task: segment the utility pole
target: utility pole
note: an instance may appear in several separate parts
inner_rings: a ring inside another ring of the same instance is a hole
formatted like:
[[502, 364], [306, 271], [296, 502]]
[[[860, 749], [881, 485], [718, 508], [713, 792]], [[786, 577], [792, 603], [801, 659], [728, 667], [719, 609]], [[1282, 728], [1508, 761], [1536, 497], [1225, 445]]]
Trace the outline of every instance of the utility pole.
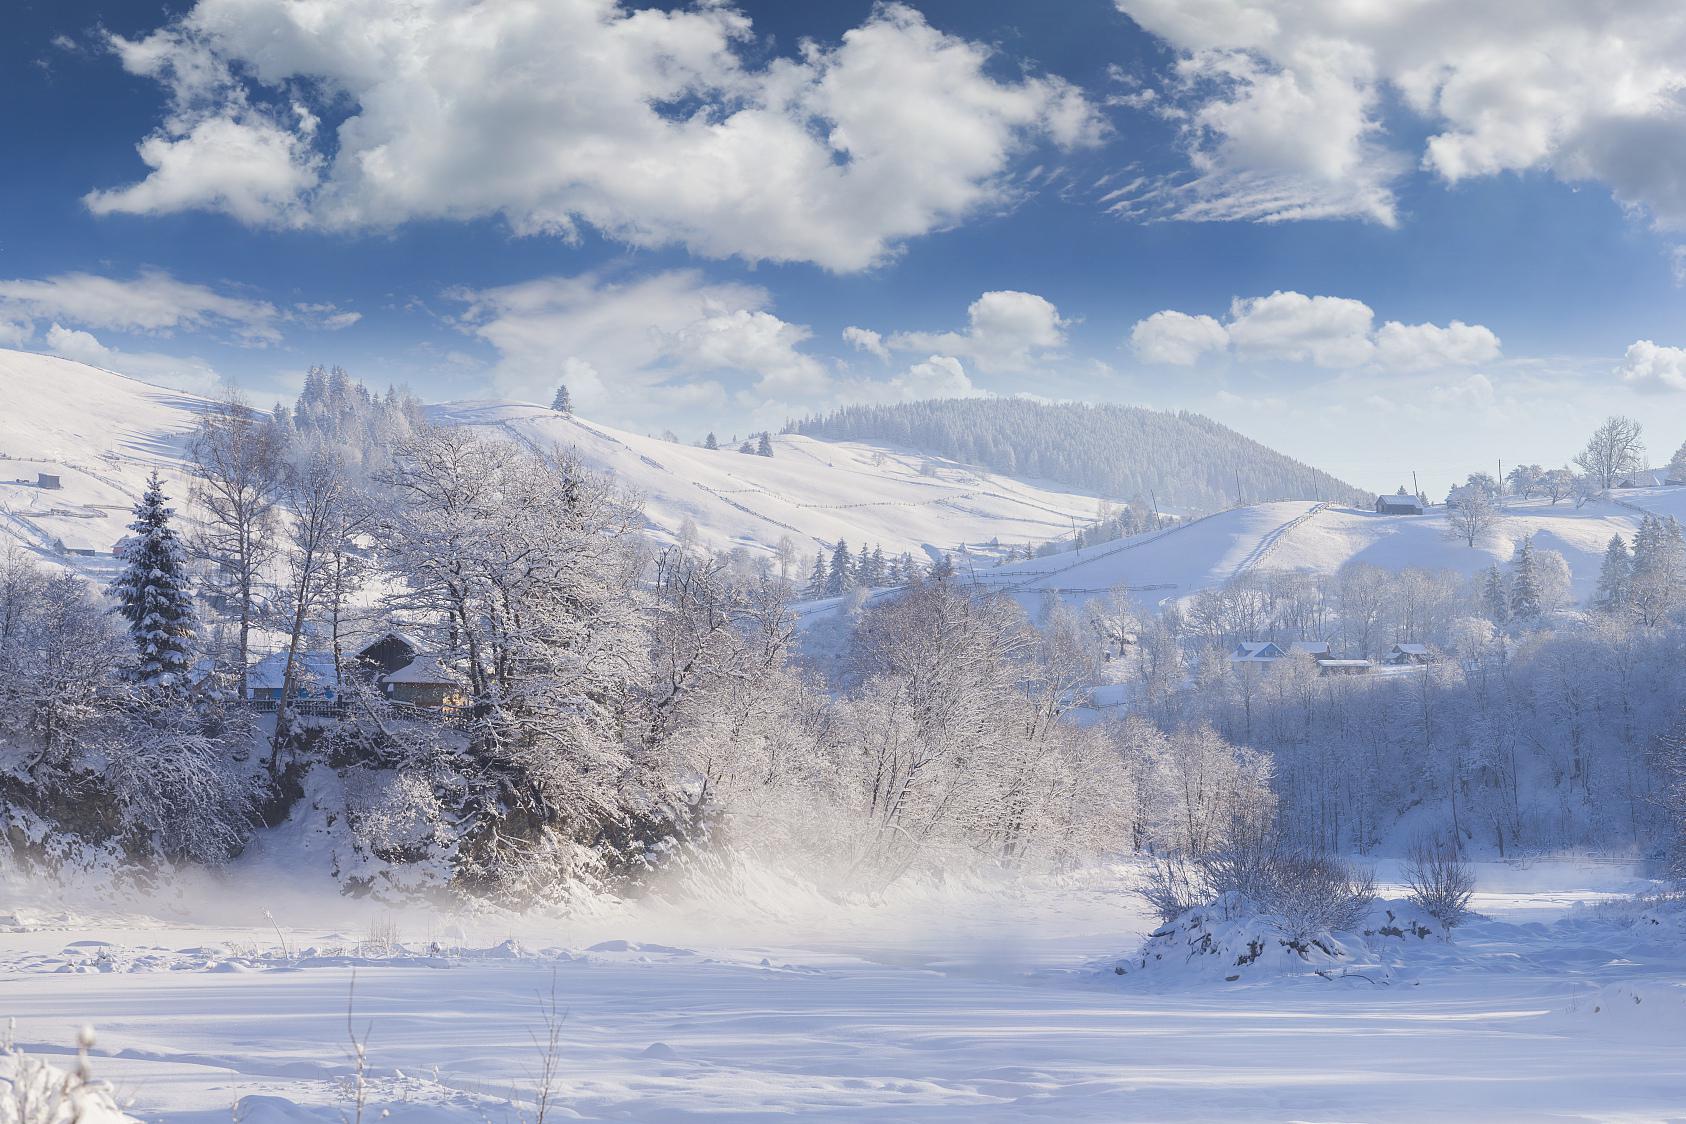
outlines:
[[1237, 506], [1242, 506], [1243, 499], [1238, 467], [1235, 471], [1235, 475], [1237, 498]]
[[1413, 480], [1413, 493], [1418, 496], [1421, 496], [1421, 491], [1418, 483], [1416, 470], [1412, 470]]

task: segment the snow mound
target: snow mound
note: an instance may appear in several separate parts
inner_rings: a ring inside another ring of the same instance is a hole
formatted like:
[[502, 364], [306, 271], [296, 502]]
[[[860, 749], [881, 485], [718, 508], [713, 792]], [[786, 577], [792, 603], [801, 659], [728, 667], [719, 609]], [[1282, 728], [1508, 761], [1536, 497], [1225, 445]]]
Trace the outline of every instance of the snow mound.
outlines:
[[1570, 1018], [1577, 1025], [1615, 1033], [1630, 1032], [1651, 1035], [1664, 1032], [1677, 1040], [1686, 1035], [1686, 980], [1666, 980], [1627, 981], [1606, 985], [1578, 997], [1569, 1009]]
[[[116, 1100], [110, 1085], [89, 1076], [83, 1064], [72, 1070], [62, 1069], [8, 1043], [0, 1048], [0, 1124], [138, 1124], [136, 1118], [124, 1112]], [[84, 1046], [92, 1042], [91, 1032], [84, 1031]]]
[[1378, 903], [1358, 932], [1315, 931], [1298, 933], [1285, 917], [1265, 911], [1240, 893], [1228, 892], [1209, 904], [1190, 909], [1151, 933], [1135, 956], [1114, 966], [1113, 973], [1163, 983], [1239, 982], [1315, 975], [1329, 980], [1355, 976], [1381, 983], [1402, 967], [1411, 946], [1443, 938], [1443, 929], [1402, 902]]

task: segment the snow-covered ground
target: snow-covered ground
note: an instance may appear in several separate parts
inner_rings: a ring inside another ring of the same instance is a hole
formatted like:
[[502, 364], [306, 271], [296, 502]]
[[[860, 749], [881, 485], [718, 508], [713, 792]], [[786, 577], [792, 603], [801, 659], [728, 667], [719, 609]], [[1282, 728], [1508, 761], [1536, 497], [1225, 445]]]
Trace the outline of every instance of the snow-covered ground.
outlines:
[[[773, 437], [774, 457], [745, 456], [734, 449], [706, 450], [614, 429], [531, 405], [511, 403], [454, 403], [428, 409], [435, 422], [473, 426], [538, 447], [573, 449], [586, 463], [642, 495], [651, 533], [672, 542], [690, 522], [701, 545], [722, 551], [739, 545], [767, 555], [787, 536], [799, 552], [799, 574], [805, 574], [815, 551], [844, 538], [853, 547], [876, 544], [892, 555], [906, 551], [920, 556], [965, 545], [987, 557], [993, 543], [1021, 547], [1067, 536], [1099, 513], [1097, 498], [967, 467], [940, 458], [790, 435]], [[179, 506], [184, 493], [186, 438], [210, 402], [53, 356], [0, 349], [0, 547], [10, 540], [55, 561], [102, 574], [110, 569], [110, 549], [124, 535], [129, 509], [152, 469], [160, 470]], [[59, 488], [37, 487], [40, 472], [59, 477]]]
[[1449, 535], [1444, 507], [1422, 516], [1387, 515], [1311, 501], [1282, 501], [1237, 508], [1171, 528], [1072, 553], [1039, 558], [975, 572], [978, 583], [1011, 592], [1031, 603], [1046, 589], [1081, 599], [1125, 585], [1146, 602], [1179, 599], [1252, 572], [1278, 570], [1332, 575], [1349, 563], [1367, 563], [1392, 572], [1412, 568], [1474, 574], [1509, 561], [1516, 539], [1531, 535], [1535, 548], [1560, 551], [1570, 566], [1572, 599], [1580, 602], [1593, 593], [1605, 547], [1614, 533], [1631, 539], [1646, 511], [1686, 518], [1686, 487], [1622, 489], [1608, 501], [1551, 505], [1546, 499], [1507, 500], [1493, 529], [1473, 548]]
[[1262, 977], [1229, 984], [1174, 972], [1120, 978], [1110, 969], [1153, 928], [1120, 868], [1003, 884], [915, 887], [870, 899], [834, 900], [786, 881], [746, 877], [564, 920], [384, 913], [374, 905], [296, 897], [274, 884], [178, 895], [166, 890], [118, 911], [52, 905], [36, 890], [0, 918], [0, 1016], [16, 1017], [18, 1042], [40, 1054], [68, 1051], [80, 1024], [96, 1025], [95, 1068], [147, 1119], [223, 1121], [238, 1101], [242, 1121], [340, 1120], [351, 1066], [346, 1017], [368, 1040], [371, 1100], [398, 1120], [527, 1120], [547, 1035], [543, 1011], [553, 993], [560, 1014], [554, 1117], [610, 1120], [751, 1119], [782, 1112], [846, 1120], [1676, 1120], [1686, 1100], [1686, 933], [1586, 904], [1646, 886], [1623, 864], [1544, 862], [1482, 866], [1479, 905], [1489, 916], [1459, 930], [1455, 944], [1421, 943], [1384, 980]]
[[645, 498], [645, 516], [656, 534], [672, 542], [689, 520], [702, 544], [718, 550], [741, 546], [764, 552], [788, 537], [800, 552], [799, 576], [805, 574], [815, 551], [845, 540], [855, 548], [879, 543], [891, 555], [907, 551], [922, 559], [934, 551], [967, 548], [986, 557], [1000, 547], [1022, 547], [1064, 537], [1096, 518], [1101, 504], [1095, 497], [1002, 475], [940, 458], [853, 442], [823, 441], [797, 435], [773, 436], [771, 458], [740, 454], [735, 448], [705, 449], [623, 431], [536, 406], [507, 403], [452, 403], [430, 408], [429, 416], [439, 423], [475, 426], [515, 438], [535, 447], [572, 449], [590, 466], [606, 472]]

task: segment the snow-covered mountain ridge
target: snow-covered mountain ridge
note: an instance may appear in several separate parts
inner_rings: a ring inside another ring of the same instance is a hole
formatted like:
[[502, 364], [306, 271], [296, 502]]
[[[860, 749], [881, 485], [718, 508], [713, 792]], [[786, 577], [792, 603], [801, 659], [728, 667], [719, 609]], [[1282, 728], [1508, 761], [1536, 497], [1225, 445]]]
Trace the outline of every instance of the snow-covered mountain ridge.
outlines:
[[[682, 445], [617, 429], [528, 404], [469, 401], [428, 407], [436, 423], [470, 426], [516, 439], [532, 447], [573, 449], [590, 468], [609, 473], [642, 496], [651, 533], [668, 542], [692, 535], [700, 546], [772, 553], [785, 538], [803, 559], [841, 539], [924, 556], [966, 545], [988, 556], [991, 542], [1022, 547], [1067, 535], [1097, 514], [1097, 498], [978, 470], [942, 458], [892, 452], [869, 445], [789, 436], [774, 437], [772, 458]], [[160, 471], [179, 506], [186, 484], [187, 439], [209, 400], [160, 388], [101, 369], [50, 356], [0, 349], [0, 540], [94, 571], [109, 567], [111, 547], [123, 536], [129, 508], [152, 470]]]
[[[981, 584], [1035, 598], [1047, 589], [1081, 597], [1126, 584], [1145, 602], [1184, 597], [1249, 571], [1286, 570], [1332, 573], [1354, 560], [1394, 570], [1412, 567], [1473, 573], [1508, 559], [1513, 540], [1530, 534], [1536, 547], [1561, 552], [1570, 565], [1575, 599], [1591, 594], [1603, 549], [1612, 534], [1632, 535], [1644, 511], [1686, 517], [1686, 488], [1636, 488], [1581, 506], [1537, 500], [1511, 502], [1493, 530], [1473, 549], [1447, 535], [1443, 508], [1424, 516], [1388, 515], [1310, 500], [1252, 504], [1116, 543], [1000, 566], [989, 565], [990, 543], [1019, 546], [1063, 537], [1096, 515], [1097, 498], [931, 456], [861, 442], [824, 440], [792, 434], [775, 436], [771, 458], [675, 444], [525, 403], [463, 402], [428, 407], [431, 420], [500, 433], [537, 448], [572, 448], [586, 463], [642, 494], [651, 533], [669, 542], [688, 535], [706, 547], [769, 553], [788, 538], [805, 565], [815, 551], [839, 540], [928, 555], [967, 544], [979, 559], [966, 571]], [[0, 548], [17, 545], [43, 558], [101, 573], [150, 470], [160, 470], [178, 503], [185, 492], [186, 439], [208, 400], [55, 357], [0, 349]], [[41, 475], [57, 478], [58, 488], [40, 486]]]

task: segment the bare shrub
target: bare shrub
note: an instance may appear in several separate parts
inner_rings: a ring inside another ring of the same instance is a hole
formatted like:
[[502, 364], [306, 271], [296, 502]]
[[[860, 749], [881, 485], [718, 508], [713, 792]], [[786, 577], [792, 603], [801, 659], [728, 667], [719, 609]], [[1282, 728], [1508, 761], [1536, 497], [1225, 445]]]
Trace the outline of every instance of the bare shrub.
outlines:
[[1376, 897], [1373, 873], [1357, 870], [1334, 856], [1284, 844], [1270, 831], [1243, 831], [1233, 833], [1228, 843], [1197, 860], [1212, 896], [1236, 891], [1265, 912], [1282, 916], [1292, 937], [1301, 938], [1318, 930], [1343, 930], [1358, 927]]
[[1403, 871], [1411, 903], [1438, 921], [1449, 931], [1467, 916], [1475, 882], [1472, 870], [1448, 849], [1426, 841], [1419, 841], [1412, 846]]
[[1135, 892], [1146, 901], [1162, 922], [1170, 922], [1187, 910], [1204, 903], [1209, 897], [1197, 866], [1182, 856], [1170, 855], [1151, 857], [1145, 883]]
[[1193, 857], [1155, 858], [1140, 894], [1165, 921], [1190, 908], [1233, 893], [1261, 912], [1281, 916], [1289, 936], [1297, 941], [1321, 930], [1348, 930], [1358, 928], [1376, 897], [1373, 872], [1356, 869], [1334, 856], [1284, 844], [1273, 831], [1257, 828], [1234, 828], [1225, 844]]

